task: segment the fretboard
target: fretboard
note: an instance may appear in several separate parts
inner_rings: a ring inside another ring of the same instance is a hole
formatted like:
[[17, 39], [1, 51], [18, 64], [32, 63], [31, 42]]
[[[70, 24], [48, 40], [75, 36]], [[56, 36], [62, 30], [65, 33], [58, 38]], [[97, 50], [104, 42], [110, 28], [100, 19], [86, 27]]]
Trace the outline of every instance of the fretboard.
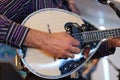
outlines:
[[79, 33], [73, 34], [74, 37], [78, 38], [78, 39], [83, 41], [86, 42], [98, 41], [104, 39], [106, 39], [110, 37], [119, 37], [120, 35], [120, 29], [112, 29], [108, 30], [99, 30], [91, 31], [87, 31]]

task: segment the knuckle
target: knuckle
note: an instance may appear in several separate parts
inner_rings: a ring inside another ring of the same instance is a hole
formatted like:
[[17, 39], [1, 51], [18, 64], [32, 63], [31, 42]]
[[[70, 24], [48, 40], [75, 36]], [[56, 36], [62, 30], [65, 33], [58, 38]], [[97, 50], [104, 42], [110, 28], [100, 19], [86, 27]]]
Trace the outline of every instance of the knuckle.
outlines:
[[72, 45], [66, 45], [64, 49], [66, 49], [63, 51], [67, 51], [72, 49], [71, 46]]

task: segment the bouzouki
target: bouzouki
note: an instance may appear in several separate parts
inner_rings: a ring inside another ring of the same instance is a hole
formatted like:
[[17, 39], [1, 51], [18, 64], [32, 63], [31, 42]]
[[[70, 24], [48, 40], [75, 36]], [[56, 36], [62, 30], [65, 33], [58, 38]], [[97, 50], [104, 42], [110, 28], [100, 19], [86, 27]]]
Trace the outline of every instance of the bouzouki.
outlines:
[[[49, 33], [51, 30], [51, 33], [58, 32], [65, 32], [69, 34], [75, 38], [79, 40], [81, 45], [78, 47], [82, 50], [81, 51], [79, 54], [75, 54], [75, 58], [61, 59], [56, 59], [48, 53], [40, 49], [28, 48], [22, 48], [17, 50], [18, 54], [19, 55], [22, 62], [27, 69], [34, 74], [40, 77], [50, 79], [56, 79], [64, 77], [69, 75], [83, 67], [86, 62], [91, 58], [99, 47], [102, 42], [109, 37], [115, 37], [120, 35], [120, 29], [104, 30], [103, 31], [99, 30], [93, 26], [91, 26], [87, 24], [85, 24], [81, 17], [71, 12], [64, 10], [52, 8], [49, 8], [40, 10], [34, 12], [27, 17], [23, 22], [22, 25], [24, 25], [34, 29], [44, 31]], [[86, 47], [90, 47], [91, 49], [88, 58], [84, 58], [83, 52]]]

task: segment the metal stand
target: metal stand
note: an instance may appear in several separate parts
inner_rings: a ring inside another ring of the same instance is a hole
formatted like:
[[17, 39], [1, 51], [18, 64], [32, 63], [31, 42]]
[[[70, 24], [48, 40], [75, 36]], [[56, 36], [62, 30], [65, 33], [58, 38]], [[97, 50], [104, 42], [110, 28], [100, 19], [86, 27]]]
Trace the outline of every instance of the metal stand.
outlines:
[[117, 76], [119, 80], [120, 80], [120, 69], [118, 68], [108, 59], [108, 61], [118, 73], [118, 76]]
[[115, 12], [118, 17], [120, 18], [120, 11], [116, 6], [116, 5], [109, 0], [97, 0], [102, 4], [109, 5]]

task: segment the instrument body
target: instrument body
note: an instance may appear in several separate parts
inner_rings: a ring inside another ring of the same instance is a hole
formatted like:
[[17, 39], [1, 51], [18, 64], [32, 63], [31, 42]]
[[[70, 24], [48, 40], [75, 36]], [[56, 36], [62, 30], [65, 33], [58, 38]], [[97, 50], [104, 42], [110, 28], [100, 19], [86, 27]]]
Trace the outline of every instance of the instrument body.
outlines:
[[[97, 39], [99, 38], [93, 39], [97, 34], [96, 35], [92, 35], [92, 37], [89, 37], [88, 32], [87, 35], [85, 31], [88, 31], [94, 29], [94, 30], [98, 29], [92, 26], [88, 29], [85, 27], [88, 25], [85, 25], [81, 17], [75, 14], [74, 13], [59, 9], [49, 8], [48, 9], [44, 9], [36, 11], [31, 14], [23, 21], [22, 25], [24, 25], [31, 28], [42, 31], [50, 33], [49, 32], [50, 29], [51, 33], [58, 32], [66, 32], [75, 38], [79, 40], [80, 37], [81, 46], [80, 47], [81, 51], [79, 54], [75, 54], [75, 58], [61, 59], [57, 59], [55, 60], [53, 56], [50, 55], [44, 51], [40, 49], [26, 48], [25, 47], [25, 52], [23, 49], [19, 49], [17, 50], [18, 54], [20, 57], [22, 61], [22, 62], [27, 69], [36, 75], [43, 78], [52, 79], [56, 79], [64, 77], [69, 75], [81, 68], [82, 68], [85, 63], [89, 60], [96, 51], [100, 45], [104, 40], [103, 40], [104, 38]], [[89, 55], [89, 57], [85, 59], [82, 53], [83, 53], [84, 50], [86, 46], [87, 47], [89, 46], [91, 49]], [[88, 37], [85, 36], [88, 35]], [[90, 33], [91, 34], [94, 32]], [[49, 28], [48, 26], [49, 24]]]

